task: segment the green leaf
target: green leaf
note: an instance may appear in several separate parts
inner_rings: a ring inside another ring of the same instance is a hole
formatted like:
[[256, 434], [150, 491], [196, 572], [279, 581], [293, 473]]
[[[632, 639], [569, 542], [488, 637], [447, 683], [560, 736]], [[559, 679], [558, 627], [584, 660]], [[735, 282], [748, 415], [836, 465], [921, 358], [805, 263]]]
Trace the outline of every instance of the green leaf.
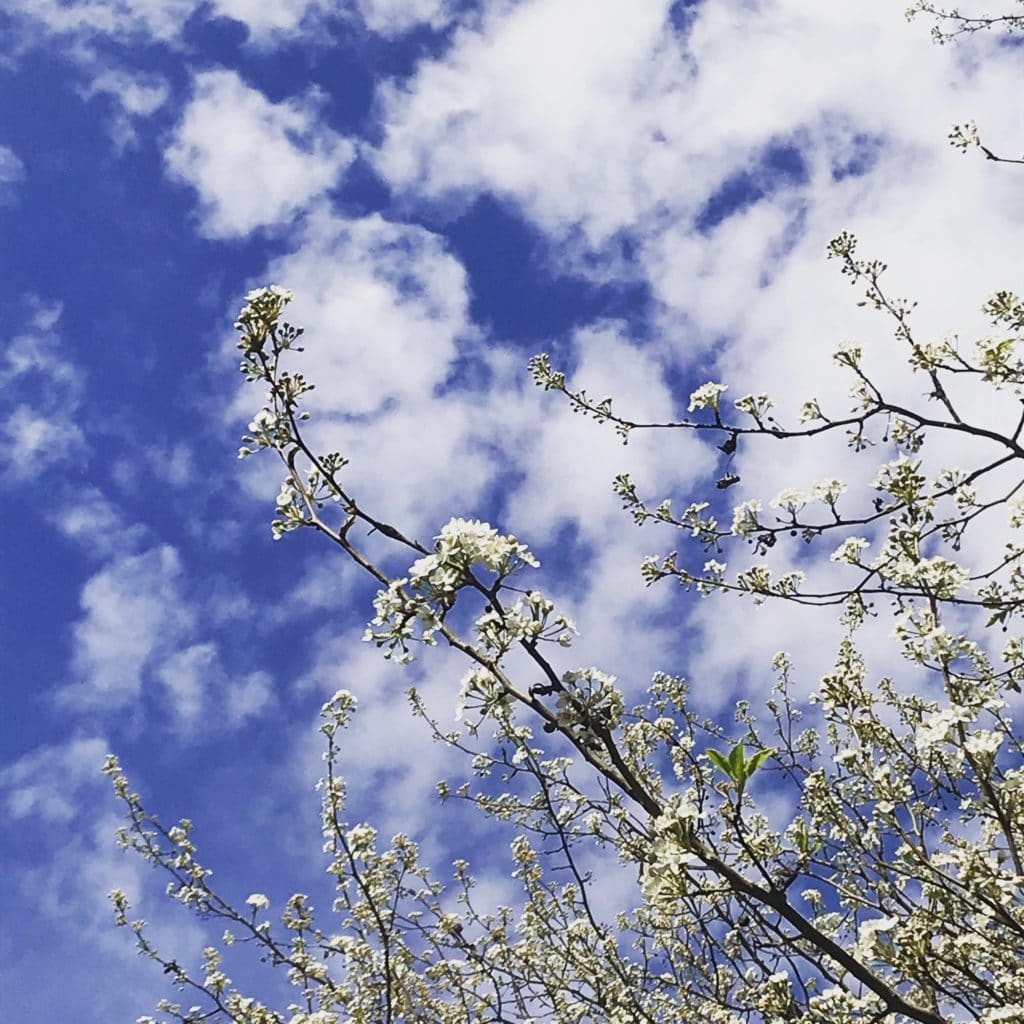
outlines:
[[745, 779], [744, 766], [745, 762], [744, 755], [744, 745], [741, 741], [734, 747], [729, 756], [729, 773], [732, 778], [738, 782]]
[[728, 776], [733, 777], [729, 760], [720, 751], [713, 749], [708, 749], [706, 752], [708, 757], [716, 767]]
[[775, 751], [771, 748], [767, 748], [756, 752], [746, 761], [744, 768], [744, 775], [748, 780], [767, 758], [771, 756]]

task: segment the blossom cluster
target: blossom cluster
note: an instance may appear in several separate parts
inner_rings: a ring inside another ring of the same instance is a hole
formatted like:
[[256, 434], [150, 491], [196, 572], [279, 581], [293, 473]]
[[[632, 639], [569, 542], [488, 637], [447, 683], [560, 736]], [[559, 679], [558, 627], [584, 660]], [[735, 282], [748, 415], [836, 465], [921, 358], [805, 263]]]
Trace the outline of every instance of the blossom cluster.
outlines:
[[456, 591], [467, 583], [469, 572], [476, 566], [503, 579], [525, 566], [537, 568], [539, 563], [529, 550], [512, 535], [502, 535], [487, 523], [473, 519], [452, 518], [441, 530], [435, 541], [435, 552], [419, 559], [410, 567], [409, 578], [411, 586], [426, 597], [437, 600], [449, 600]]
[[[493, 576], [496, 584], [525, 567], [537, 567], [539, 563], [526, 546], [510, 535], [503, 535], [488, 524], [474, 519], [452, 518], [441, 530], [435, 541], [435, 552], [417, 559], [409, 569], [409, 575], [392, 581], [373, 599], [376, 615], [364, 634], [364, 639], [386, 649], [386, 656], [405, 664], [413, 659], [408, 644], [419, 641], [432, 647], [436, 642], [436, 634], [444, 628], [444, 617], [460, 589], [472, 583], [474, 568]], [[477, 621], [478, 636], [494, 652], [502, 653], [518, 640], [539, 638], [545, 634], [553, 606], [537, 592], [533, 592], [506, 613], [488, 612]], [[562, 645], [569, 644], [574, 627], [568, 618], [559, 615], [553, 622]]]

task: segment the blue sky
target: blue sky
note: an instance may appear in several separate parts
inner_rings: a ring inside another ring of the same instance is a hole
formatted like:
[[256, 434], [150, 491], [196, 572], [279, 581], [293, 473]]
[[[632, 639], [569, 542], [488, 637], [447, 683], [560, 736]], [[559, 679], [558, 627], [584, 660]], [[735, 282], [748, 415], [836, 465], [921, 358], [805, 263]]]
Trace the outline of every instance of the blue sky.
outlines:
[[[890, 265], [900, 293], [919, 298], [922, 332], [981, 332], [980, 302], [997, 287], [1020, 287], [1024, 202], [1019, 175], [945, 145], [950, 124], [975, 118], [990, 148], [1016, 156], [1024, 130], [1019, 97], [1023, 50], [993, 33], [940, 48], [893, 3], [811, 4], [793, 0], [671, 4], [663, 0], [206, 0], [3, 0], [0, 14], [0, 479], [6, 492], [0, 627], [5, 702], [0, 769], [0, 853], [5, 871], [0, 1008], [5, 1020], [131, 1021], [167, 993], [111, 923], [105, 892], [121, 884], [171, 949], [199, 950], [201, 930], [161, 902], [159, 881], [113, 850], [116, 809], [98, 770], [106, 750], [117, 752], [135, 785], [166, 820], [188, 813], [217, 876], [237, 899], [256, 889], [282, 897], [317, 878], [317, 709], [341, 685], [354, 690], [365, 707], [347, 759], [357, 816], [418, 835], [439, 864], [464, 851], [435, 812], [433, 782], [466, 766], [436, 747], [404, 710], [403, 687], [417, 681], [440, 714], [451, 714], [461, 665], [441, 651], [403, 673], [360, 642], [373, 591], [310, 537], [270, 538], [277, 471], [268, 460], [236, 461], [237, 440], [261, 401], [239, 378], [230, 325], [247, 289], [274, 281], [295, 290], [292, 319], [308, 329], [303, 369], [315, 383], [313, 439], [350, 455], [353, 490], [427, 543], [450, 515], [481, 516], [524, 538], [541, 558], [544, 589], [569, 604], [582, 629], [578, 657], [615, 673], [639, 694], [654, 668], [688, 673], [712, 712], [739, 696], [758, 697], [772, 652], [785, 645], [803, 649], [808, 686], [830, 654], [828, 634], [808, 645], [805, 626], [770, 610], [736, 619], [641, 585], [640, 558], [674, 543], [633, 529], [609, 486], [623, 469], [660, 494], [702, 495], [717, 456], [692, 438], [639, 438], [627, 448], [531, 387], [525, 361], [548, 350], [588, 388], [649, 419], [681, 414], [693, 386], [718, 378], [740, 393], [769, 390], [789, 409], [811, 393], [841, 397], [846, 384], [828, 370], [834, 345], [855, 336], [884, 370], [887, 334], [823, 258], [827, 239], [847, 228]], [[770, 458], [747, 463], [736, 497], [775, 493], [781, 470]], [[786, 467], [797, 487], [823, 474], [810, 452]]]

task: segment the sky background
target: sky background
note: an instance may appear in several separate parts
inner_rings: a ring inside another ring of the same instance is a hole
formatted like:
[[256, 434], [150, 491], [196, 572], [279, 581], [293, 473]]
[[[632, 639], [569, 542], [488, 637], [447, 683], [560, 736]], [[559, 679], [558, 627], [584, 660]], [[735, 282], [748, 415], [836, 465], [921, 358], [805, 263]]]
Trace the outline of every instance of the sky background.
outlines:
[[[551, 0], [0, 0], [0, 483], [3, 487], [1, 854], [4, 876], [0, 1014], [7, 1021], [134, 1021], [168, 991], [113, 924], [105, 893], [124, 887], [164, 948], [186, 962], [203, 944], [202, 928], [161, 899], [162, 881], [113, 848], [118, 811], [98, 768], [109, 749], [162, 819], [193, 818], [202, 855], [230, 897], [318, 890], [319, 704], [343, 685], [363, 707], [345, 747], [355, 817], [414, 834], [441, 869], [468, 846], [497, 897], [502, 890], [501, 847], [486, 830], [436, 812], [434, 781], [467, 771], [408, 715], [401, 691], [413, 681], [449, 720], [462, 664], [438, 650], [403, 671], [360, 642], [374, 591], [312, 536], [272, 541], [269, 524], [281, 476], [270, 458], [236, 461], [239, 437], [263, 398], [239, 376], [231, 324], [248, 288], [278, 282], [296, 292], [288, 317], [308, 331], [302, 369], [316, 384], [310, 437], [350, 457], [349, 486], [365, 505], [427, 543], [451, 515], [480, 516], [526, 541], [543, 563], [535, 582], [574, 614], [582, 634], [572, 659], [615, 673], [638, 698], [655, 668], [685, 674], [708, 712], [766, 693], [774, 650], [798, 650], [804, 688], [811, 687], [834, 649], [829, 630], [770, 607], [688, 601], [678, 588], [643, 589], [640, 558], [677, 546], [674, 537], [635, 530], [610, 488], [614, 474], [628, 470], [647, 493], [684, 503], [705, 494], [721, 462], [713, 448], [685, 435], [636, 436], [628, 447], [529, 383], [526, 360], [544, 350], [581, 385], [641, 418], [681, 417], [693, 387], [712, 379], [730, 383], [729, 397], [767, 390], [789, 416], [812, 394], [841, 403], [847, 384], [829, 361], [838, 342], [856, 339], [883, 380], [890, 372], [891, 334], [824, 259], [827, 240], [846, 228], [889, 266], [893, 290], [917, 299], [921, 335], [985, 333], [979, 305], [995, 288], [1022, 288], [1024, 196], [1020, 171], [947, 146], [950, 125], [974, 118], [994, 152], [1019, 157], [1024, 131], [1021, 40], [990, 32], [936, 47], [924, 18], [907, 23], [901, 2]], [[737, 500], [860, 470], [841, 452], [794, 451], [782, 468], [770, 450], [741, 459]]]

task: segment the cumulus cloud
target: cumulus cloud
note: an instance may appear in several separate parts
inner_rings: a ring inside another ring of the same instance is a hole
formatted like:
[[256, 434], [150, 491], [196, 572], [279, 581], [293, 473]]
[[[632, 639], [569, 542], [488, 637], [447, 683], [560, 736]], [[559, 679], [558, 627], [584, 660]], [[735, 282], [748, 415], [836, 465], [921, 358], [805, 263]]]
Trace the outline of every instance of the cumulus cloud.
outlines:
[[638, 210], [634, 179], [637, 159], [651, 148], [650, 137], [658, 127], [658, 106], [651, 101], [674, 84], [658, 80], [669, 73], [677, 86], [689, 75], [674, 38], [663, 33], [666, 3], [617, 0], [533, 2], [495, 8], [478, 29], [461, 29], [444, 57], [422, 62], [412, 80], [381, 90], [386, 137], [376, 162], [389, 181], [416, 197], [492, 191], [513, 198], [546, 228], [581, 222], [597, 238], [636, 220]]
[[448, 24], [453, 16], [452, 0], [355, 0], [351, 5], [339, 0], [279, 0], [271, 5], [261, 0], [120, 0], [116, 4], [106, 0], [6, 0], [4, 12], [16, 18], [22, 48], [40, 44], [50, 35], [74, 40], [70, 55], [91, 65], [97, 44], [105, 38], [124, 43], [143, 40], [183, 47], [182, 30], [191, 19], [227, 19], [245, 27], [248, 43], [258, 50], [272, 50], [300, 39], [322, 44], [330, 19], [351, 19], [354, 7], [370, 31], [386, 36], [396, 36], [422, 26], [437, 30]]
[[[1024, 198], [1012, 173], [944, 145], [951, 121], [987, 118], [993, 138], [1020, 138], [1019, 112], [1004, 101], [1019, 70], [1015, 50], [984, 34], [957, 47], [935, 48], [924, 25], [904, 22], [881, 0], [840, 8], [780, 0], [764, 4], [701, 4], [678, 31], [668, 2], [540, 0], [495, 9], [456, 33], [446, 54], [422, 61], [412, 78], [381, 90], [384, 140], [374, 157], [379, 171], [412, 204], [465, 203], [481, 193], [496, 193], [550, 237], [553, 264], [584, 274], [618, 274], [624, 270], [615, 239], [631, 240], [629, 274], [649, 284], [654, 302], [654, 336], [665, 370], [697, 384], [713, 377], [730, 383], [729, 400], [749, 391], [770, 391], [789, 415], [812, 392], [845, 408], [847, 382], [829, 361], [834, 345], [855, 333], [875, 367], [893, 363], [891, 327], [856, 307], [857, 296], [824, 257], [826, 242], [844, 228], [859, 234], [865, 255], [887, 260], [893, 292], [923, 301], [914, 316], [922, 339], [946, 332], [985, 333], [975, 308], [993, 288], [1010, 286], [1006, 268], [1024, 257]], [[830, 473], [861, 482], [872, 474], [841, 448], [806, 450], [785, 463], [741, 451], [735, 463], [744, 481], [729, 497], [771, 497], [785, 484], [808, 485]], [[693, 648], [693, 663], [709, 671], [721, 651], [741, 688], [778, 632], [769, 613], [739, 632], [730, 613], [702, 612], [693, 623], [707, 633]], [[535, 508], [573, 508], [572, 490], [548, 478], [532, 500], [509, 501], [528, 519]], [[580, 493], [599, 493], [600, 466], [565, 466]], [[657, 391], [635, 391], [628, 407], [640, 418], [656, 418]], [[592, 432], [569, 426], [574, 463], [596, 441]], [[598, 547], [610, 564], [625, 542], [609, 528]], [[683, 450], [679, 436], [661, 434], [661, 448]], [[664, 462], [654, 460], [650, 479], [665, 479]], [[665, 492], [696, 498], [682, 481]], [[581, 515], [581, 528], [600, 536], [591, 516]], [[596, 574], [608, 590], [616, 590], [615, 574]], [[886, 383], [913, 388], [885, 369]]]
[[[699, 5], [686, 32], [673, 31], [668, 2], [553, 0], [496, 8], [475, 27], [459, 30], [447, 54], [421, 63], [411, 80], [382, 90], [385, 139], [375, 158], [382, 174], [409, 197], [454, 200], [488, 191], [505, 196], [557, 239], [581, 236], [597, 249], [621, 231], [639, 241], [641, 266], [667, 307], [711, 330], [731, 330], [743, 306], [729, 296], [756, 293], [764, 278], [774, 276], [795, 242], [810, 236], [819, 254], [830, 233], [868, 217], [900, 246], [933, 252], [932, 268], [957, 255], [960, 227], [999, 208], [978, 184], [964, 180], [964, 161], [942, 145], [951, 120], [986, 115], [996, 138], [1019, 136], [1019, 117], [1002, 100], [1017, 72], [1011, 48], [999, 48], [997, 39], [981, 36], [960, 48], [933, 47], [924, 25], [903, 23], [881, 0], [838, 9], [782, 0], [753, 7], [738, 3]], [[988, 175], [992, 187], [1005, 193], [1012, 212], [1020, 209], [1005, 179]], [[1003, 226], [1008, 241], [1016, 231], [1016, 211]], [[706, 229], [698, 229], [717, 205], [723, 208]]]
[[314, 90], [301, 97], [274, 104], [232, 70], [206, 71], [196, 76], [193, 93], [164, 157], [170, 175], [196, 189], [200, 202], [203, 232], [214, 237], [240, 237], [258, 229], [288, 223], [301, 209], [336, 185], [356, 154], [352, 143], [324, 126], [318, 113], [322, 96]]

